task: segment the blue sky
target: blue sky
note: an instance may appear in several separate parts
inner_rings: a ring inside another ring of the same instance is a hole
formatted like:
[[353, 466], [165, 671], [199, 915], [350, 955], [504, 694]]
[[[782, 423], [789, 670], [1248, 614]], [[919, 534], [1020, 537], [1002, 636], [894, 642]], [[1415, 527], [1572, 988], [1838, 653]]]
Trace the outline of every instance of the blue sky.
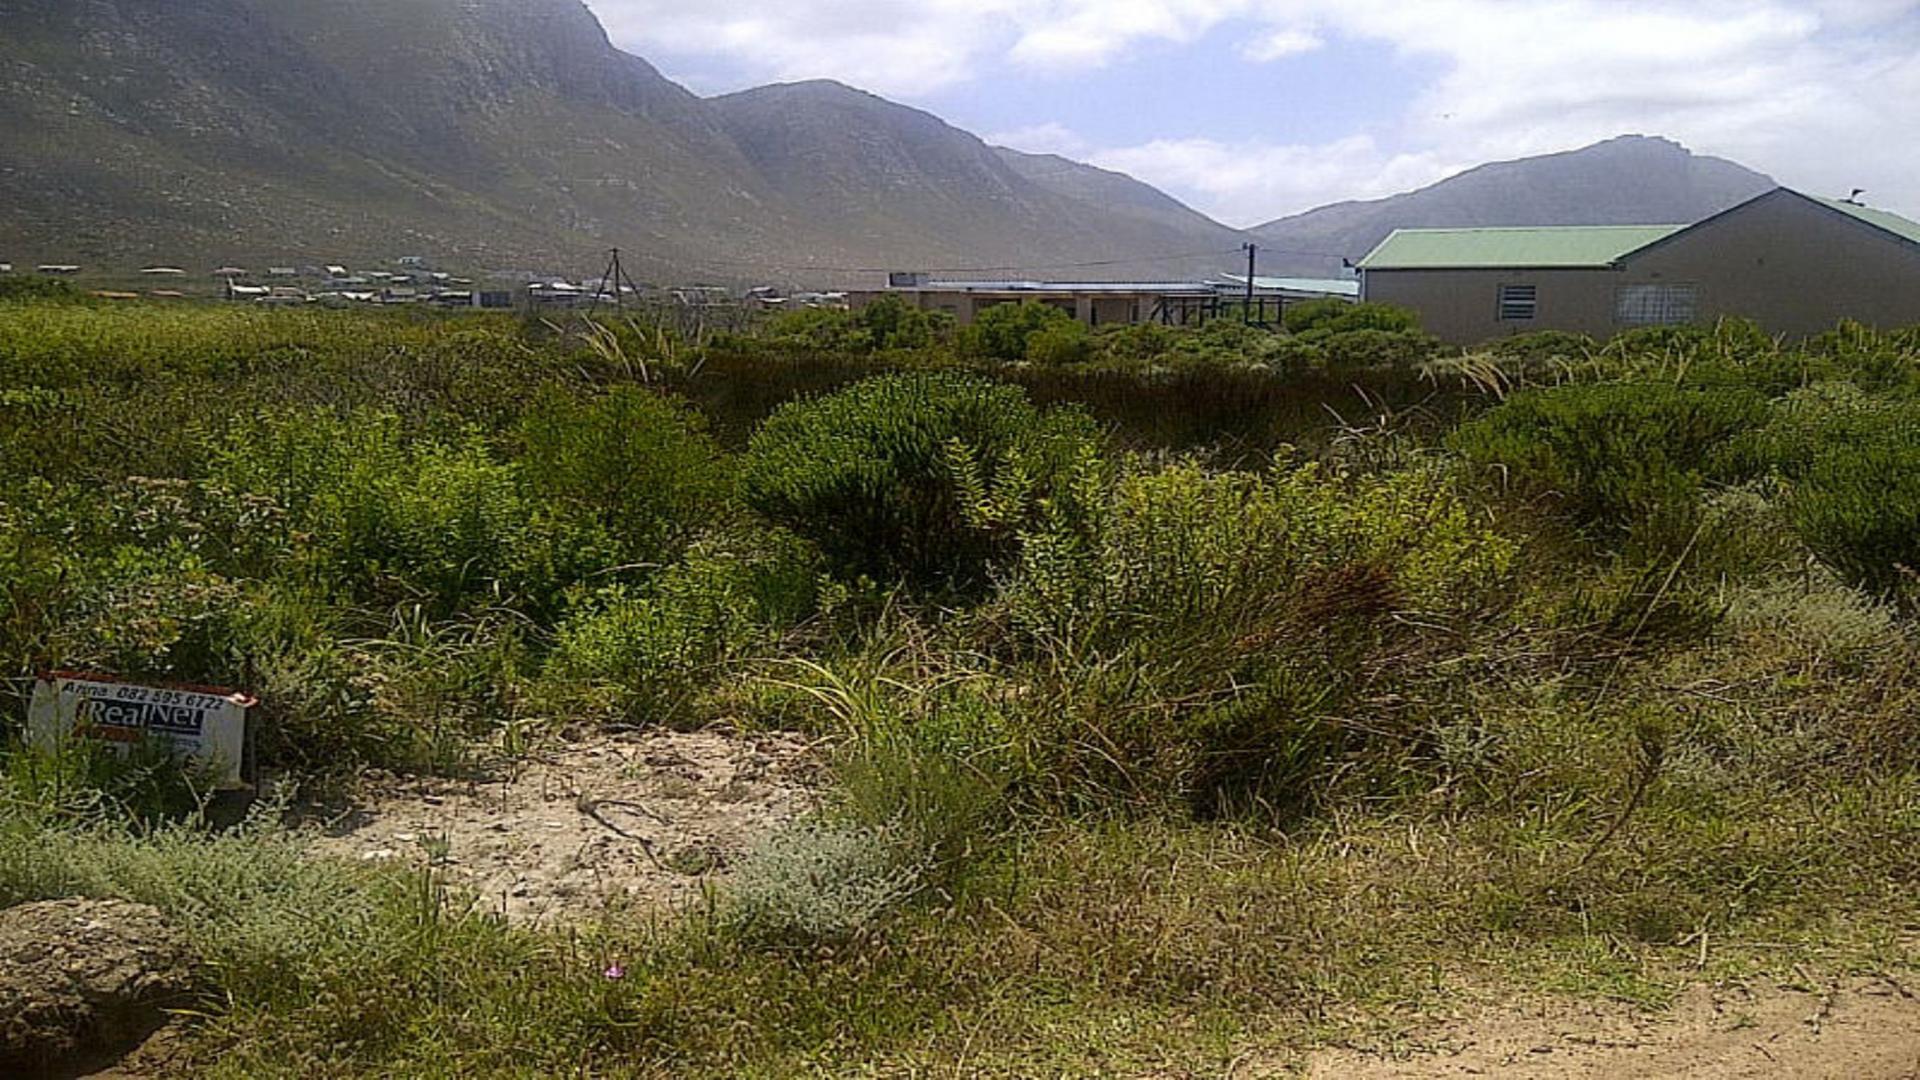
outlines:
[[1920, 217], [1920, 34], [1920, 0], [1371, 0], [1336, 4], [1309, 0], [687, 0], [588, 0], [617, 42], [703, 95], [800, 78], [833, 78], [921, 108], [1005, 146], [1056, 152], [1134, 174], [1232, 225], [1249, 225], [1330, 202], [1406, 191], [1482, 162], [1570, 148], [1624, 133], [1668, 135], [1703, 153], [1730, 157], [1815, 193], [1868, 189], [1868, 202]]

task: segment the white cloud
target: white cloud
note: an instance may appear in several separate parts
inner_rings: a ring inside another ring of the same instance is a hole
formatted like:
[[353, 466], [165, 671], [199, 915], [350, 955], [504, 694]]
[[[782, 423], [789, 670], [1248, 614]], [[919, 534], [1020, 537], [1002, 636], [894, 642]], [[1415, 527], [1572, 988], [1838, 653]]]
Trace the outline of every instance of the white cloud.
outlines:
[[1253, 225], [1339, 199], [1380, 197], [1432, 183], [1472, 164], [1431, 153], [1389, 153], [1364, 134], [1317, 145], [1274, 144], [1260, 141], [1229, 143], [1206, 139], [1160, 140], [1136, 147], [1098, 151], [1088, 155], [1093, 164], [1127, 173], [1187, 197], [1200, 208], [1233, 225]]
[[698, 0], [591, 0], [590, 4], [616, 42], [645, 54], [655, 50], [677, 55], [718, 55], [733, 60], [752, 82], [834, 78], [886, 95], [911, 96], [950, 86], [973, 77], [978, 57], [1010, 48], [1016, 39], [1005, 21], [1019, 5], [1017, 0], [927, 0], [912, 4], [881, 0]]
[[1241, 52], [1245, 58], [1257, 63], [1266, 63], [1317, 50], [1324, 46], [1324, 40], [1313, 31], [1297, 28], [1285, 28], [1270, 32], [1242, 47]]
[[1045, 116], [1046, 102], [1036, 94], [1035, 127], [1001, 135], [1003, 143], [1091, 158], [1096, 164], [1126, 169], [1236, 223], [1263, 220], [1310, 204], [1399, 190], [1453, 166], [1566, 148], [1628, 132], [1670, 135], [1699, 151], [1731, 157], [1822, 193], [1866, 187], [1882, 205], [1920, 215], [1920, 149], [1913, 141], [1912, 103], [1920, 100], [1920, 4], [1909, 0], [1301, 0], [916, 0], [591, 0], [622, 43], [679, 55], [724, 55], [750, 79], [833, 77], [907, 99], [967, 82], [995, 65], [1065, 73], [1119, 63], [1144, 42], [1189, 42], [1230, 21], [1246, 38], [1244, 61], [1277, 64], [1342, 38], [1379, 44], [1438, 69], [1395, 123], [1321, 145], [1298, 145], [1282, 133], [1235, 145], [1208, 140], [1205, 130], [1167, 131], [1141, 146], [1092, 148]]
[[1085, 159], [1097, 153], [1098, 149], [1094, 144], [1059, 122], [1048, 122], [1007, 131], [986, 134], [981, 136], [989, 144], [1036, 154], [1052, 154], [1073, 158]]

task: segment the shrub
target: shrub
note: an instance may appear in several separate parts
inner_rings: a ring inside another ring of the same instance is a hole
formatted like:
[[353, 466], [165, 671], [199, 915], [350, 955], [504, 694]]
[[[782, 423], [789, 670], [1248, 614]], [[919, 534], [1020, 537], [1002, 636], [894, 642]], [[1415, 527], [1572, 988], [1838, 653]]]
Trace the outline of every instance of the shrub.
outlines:
[[1613, 383], [1524, 391], [1456, 432], [1449, 443], [1477, 464], [1500, 467], [1528, 489], [1557, 493], [1576, 522], [1599, 533], [1622, 534], [1638, 524], [1662, 518], [1674, 530], [1690, 529], [1701, 484], [1708, 479], [1733, 479], [1729, 441], [1766, 421], [1768, 405], [1758, 393], [1738, 388], [1692, 389], [1660, 383]]
[[1052, 637], [1088, 636], [1114, 644], [1162, 628], [1179, 628], [1210, 620], [1230, 625], [1234, 613], [1289, 601], [1288, 587], [1323, 572], [1349, 566], [1377, 567], [1389, 577], [1394, 603], [1413, 611], [1469, 607], [1509, 570], [1512, 547], [1479, 525], [1437, 470], [1418, 468], [1379, 476], [1331, 474], [1319, 466], [1282, 462], [1266, 475], [1237, 472], [1212, 473], [1191, 464], [1124, 476], [1107, 497], [1076, 521], [1053, 520], [1030, 536], [1006, 596], [1022, 623]]
[[39, 275], [0, 275], [0, 302], [42, 302], [58, 300], [78, 300], [83, 294], [69, 282]]
[[1093, 342], [1091, 331], [1078, 321], [1056, 321], [1029, 335], [1025, 355], [1027, 362], [1042, 366], [1060, 366], [1086, 362], [1092, 356]]
[[1033, 300], [1017, 304], [1001, 304], [980, 312], [971, 324], [960, 333], [961, 352], [974, 357], [1012, 362], [1028, 359], [1028, 341], [1041, 331], [1074, 321], [1072, 315], [1055, 306]]
[[1752, 468], [1771, 467], [1787, 484], [1783, 505], [1793, 528], [1812, 551], [1850, 583], [1884, 594], [1914, 583], [1913, 571], [1920, 570], [1920, 481], [1913, 468], [1920, 459], [1920, 404], [1870, 395], [1847, 383], [1819, 385], [1790, 395], [1776, 409], [1772, 424], [1738, 443], [1742, 462]]
[[1835, 374], [1866, 390], [1880, 392], [1892, 391], [1910, 393], [1920, 388], [1920, 327], [1893, 332], [1882, 332], [1849, 320], [1805, 344], [1810, 367], [1819, 361], [1829, 365]]
[[1102, 359], [1122, 364], [1147, 364], [1173, 350], [1183, 337], [1183, 331], [1159, 323], [1143, 322], [1119, 326], [1103, 327], [1097, 333], [1096, 347]]
[[1370, 369], [1390, 369], [1407, 370], [1432, 357], [1442, 347], [1437, 339], [1416, 330], [1387, 330], [1363, 328], [1327, 333], [1311, 332], [1300, 336], [1301, 342], [1313, 344], [1320, 352], [1321, 361], [1328, 370], [1338, 373]]
[[1355, 303], [1334, 299], [1322, 299], [1289, 306], [1283, 316], [1284, 328], [1292, 334], [1305, 334], [1310, 332], [1341, 333], [1364, 330], [1391, 332], [1417, 331], [1419, 325], [1417, 315], [1409, 310], [1379, 303]]
[[610, 587], [583, 604], [559, 628], [558, 641], [546, 667], [543, 690], [549, 702], [642, 723], [670, 722], [683, 713], [690, 698], [717, 677], [724, 664], [809, 615], [816, 605], [818, 578], [813, 554], [797, 537], [764, 531], [701, 545], [683, 562], [666, 570], [643, 588]]
[[883, 295], [857, 311], [828, 308], [800, 310], [779, 315], [768, 329], [766, 337], [773, 342], [824, 351], [862, 354], [883, 351], [930, 348], [951, 334], [953, 318], [945, 313], [921, 311], [897, 296]]
[[[746, 502], [770, 518], [817, 542], [837, 570], [884, 579], [961, 586], [979, 583], [991, 561], [1014, 549], [1017, 529], [1068, 466], [1097, 442], [1093, 422], [1079, 411], [1039, 412], [1018, 388], [949, 372], [882, 375], [825, 398], [789, 404], [773, 414], [752, 438], [742, 471]], [[998, 521], [968, 511], [989, 496], [999, 501]]]
[[747, 935], [774, 944], [800, 945], [839, 942], [876, 928], [882, 918], [916, 892], [918, 873], [913, 865], [902, 863], [883, 832], [856, 825], [808, 820], [789, 826], [758, 844], [737, 867], [731, 884], [732, 914]]
[[701, 417], [683, 403], [639, 387], [618, 387], [597, 398], [581, 400], [553, 390], [536, 402], [519, 424], [522, 455], [518, 471], [529, 501], [552, 519], [583, 518], [598, 523], [619, 544], [622, 557], [629, 561], [670, 559], [693, 535], [723, 513], [733, 483], [729, 467], [716, 444], [705, 434]]
[[1564, 331], [1539, 331], [1493, 339], [1483, 344], [1479, 351], [1507, 360], [1534, 362], [1553, 360], [1576, 362], [1584, 359], [1599, 347], [1598, 343], [1588, 335]]
[[1828, 565], [1856, 585], [1884, 594], [1910, 588], [1920, 581], [1920, 428], [1909, 427], [1880, 433], [1862, 443], [1837, 443], [1821, 447], [1793, 482], [1786, 500], [1787, 514], [1805, 543]]
[[1395, 725], [1377, 712], [1386, 680], [1408, 675], [1406, 665], [1385, 659], [1411, 626], [1469, 616], [1491, 605], [1512, 564], [1513, 547], [1481, 526], [1436, 470], [1424, 468], [1383, 476], [1347, 476], [1287, 463], [1267, 475], [1211, 473], [1191, 464], [1125, 477], [1091, 514], [1030, 537], [1003, 601], [1064, 684], [1038, 711], [1040, 751], [1054, 757], [1043, 775], [1066, 786], [1182, 793], [1207, 817], [1253, 807], [1298, 807], [1311, 798], [1332, 759], [1361, 743], [1355, 730], [1389, 733]]

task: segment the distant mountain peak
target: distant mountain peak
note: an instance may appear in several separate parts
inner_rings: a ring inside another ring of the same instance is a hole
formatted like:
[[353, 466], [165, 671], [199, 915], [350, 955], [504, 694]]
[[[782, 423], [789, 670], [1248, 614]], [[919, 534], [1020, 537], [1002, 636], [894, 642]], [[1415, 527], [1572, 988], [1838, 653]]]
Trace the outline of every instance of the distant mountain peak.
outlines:
[[1250, 229], [1266, 248], [1277, 270], [1317, 274], [1338, 269], [1342, 259], [1359, 260], [1396, 228], [1667, 224], [1694, 222], [1778, 186], [1771, 178], [1720, 158], [1698, 155], [1672, 138], [1631, 133], [1572, 150], [1481, 165], [1425, 188], [1388, 198], [1335, 204]]

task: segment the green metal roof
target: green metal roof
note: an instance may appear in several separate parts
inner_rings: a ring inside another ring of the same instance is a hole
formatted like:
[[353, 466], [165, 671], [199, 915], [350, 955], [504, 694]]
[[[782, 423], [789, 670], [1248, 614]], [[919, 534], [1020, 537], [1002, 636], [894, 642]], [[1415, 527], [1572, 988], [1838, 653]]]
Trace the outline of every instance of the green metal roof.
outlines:
[[1920, 224], [1893, 213], [1837, 199], [1813, 196], [1806, 196], [1814, 201], [1916, 244], [1920, 244]]
[[1434, 229], [1401, 229], [1394, 232], [1358, 264], [1362, 270], [1491, 268], [1606, 268], [1634, 251], [1681, 231], [1682, 225], [1648, 226], [1579, 226]]

